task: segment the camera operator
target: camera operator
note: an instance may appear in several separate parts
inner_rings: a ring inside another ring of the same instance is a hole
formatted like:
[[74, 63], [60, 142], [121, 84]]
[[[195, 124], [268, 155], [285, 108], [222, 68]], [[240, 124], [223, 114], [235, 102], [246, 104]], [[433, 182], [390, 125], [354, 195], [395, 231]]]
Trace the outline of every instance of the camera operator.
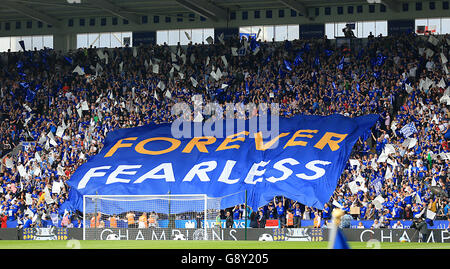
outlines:
[[428, 224], [426, 222], [424, 218], [421, 217], [413, 219], [413, 224], [412, 222], [411, 228], [416, 229], [419, 233], [419, 241], [421, 238], [423, 242], [426, 242], [427, 239], [429, 234]]

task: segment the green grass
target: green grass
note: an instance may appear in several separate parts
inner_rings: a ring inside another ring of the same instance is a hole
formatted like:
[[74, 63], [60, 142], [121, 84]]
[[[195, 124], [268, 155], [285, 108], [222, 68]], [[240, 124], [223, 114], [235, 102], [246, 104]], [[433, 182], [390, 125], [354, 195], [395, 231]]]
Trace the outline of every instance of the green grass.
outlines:
[[[277, 242], [241, 241], [156, 241], [150, 240], [144, 241], [95, 241], [91, 240], [83, 241], [74, 240], [60, 241], [28, 241], [6, 240], [0, 240], [0, 249], [70, 249], [74, 248], [87, 249], [327, 249], [329, 243], [325, 242], [295, 242], [291, 241]], [[392, 243], [388, 243], [384, 242], [379, 245], [379, 249], [450, 249], [450, 243], [402, 243], [398, 242]], [[371, 249], [378, 248], [378, 245], [371, 245], [366, 242], [349, 242], [351, 249]]]

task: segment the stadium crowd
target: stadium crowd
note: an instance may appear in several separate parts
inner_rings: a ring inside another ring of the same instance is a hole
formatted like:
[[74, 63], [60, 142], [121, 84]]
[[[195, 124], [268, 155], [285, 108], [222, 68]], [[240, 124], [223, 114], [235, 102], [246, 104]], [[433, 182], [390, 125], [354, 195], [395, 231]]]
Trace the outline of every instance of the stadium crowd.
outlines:
[[[384, 226], [394, 224], [399, 219], [411, 219], [431, 213], [437, 215], [432, 219], [447, 219], [449, 215], [450, 180], [447, 175], [449, 171], [449, 79], [447, 59], [450, 49], [450, 36], [418, 36], [412, 33], [400, 36], [374, 37], [349, 45], [340, 46], [328, 38], [279, 42], [265, 42], [235, 38], [217, 40], [212, 44], [199, 44], [184, 46], [151, 45], [108, 49], [83, 48], [65, 53], [49, 49], [2, 53], [0, 76], [1, 101], [0, 106], [0, 154], [3, 158], [0, 175], [0, 213], [3, 220], [15, 221], [23, 227], [51, 225], [55, 223], [70, 227], [80, 227], [80, 216], [63, 207], [69, 191], [66, 181], [79, 166], [101, 150], [103, 141], [109, 131], [153, 123], [166, 123], [174, 120], [171, 110], [174, 104], [184, 102], [194, 107], [193, 95], [201, 95], [204, 103], [217, 103], [226, 111], [225, 104], [236, 104], [235, 117], [247, 118], [257, 114], [245, 112], [245, 104], [278, 103], [280, 117], [290, 117], [296, 114], [330, 115], [337, 113], [350, 117], [374, 113], [381, 116], [375, 127], [357, 142], [332, 198], [323, 210], [308, 207], [280, 196], [248, 216], [253, 220], [252, 227], [262, 227], [265, 219], [281, 219], [284, 224], [298, 225], [301, 219], [330, 219], [332, 207], [340, 207], [356, 220], [376, 220]], [[231, 210], [233, 218], [243, 218], [242, 205]], [[191, 113], [190, 120], [204, 120]]]

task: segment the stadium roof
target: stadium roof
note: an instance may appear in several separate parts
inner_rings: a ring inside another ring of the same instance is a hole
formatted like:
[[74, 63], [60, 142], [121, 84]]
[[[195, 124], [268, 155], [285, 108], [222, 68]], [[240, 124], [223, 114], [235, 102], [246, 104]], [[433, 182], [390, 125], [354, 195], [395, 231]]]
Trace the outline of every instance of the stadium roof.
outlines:
[[[190, 12], [217, 21], [227, 20], [228, 12], [234, 10], [246, 10], [277, 8], [283, 7], [290, 8], [308, 16], [307, 13], [308, 8], [315, 7], [340, 5], [355, 4], [368, 4], [367, 0], [264, 0], [148, 0], [34, 0], [3, 0], [0, 9], [0, 18], [3, 20], [15, 20], [31, 18], [57, 27], [61, 20], [69, 17], [92, 16], [116, 16], [129, 20], [131, 23], [140, 24], [141, 20], [141, 16], [150, 14], [167, 16]], [[382, 0], [383, 4], [394, 11], [399, 9], [397, 0]], [[68, 2], [75, 2], [71, 4]]]

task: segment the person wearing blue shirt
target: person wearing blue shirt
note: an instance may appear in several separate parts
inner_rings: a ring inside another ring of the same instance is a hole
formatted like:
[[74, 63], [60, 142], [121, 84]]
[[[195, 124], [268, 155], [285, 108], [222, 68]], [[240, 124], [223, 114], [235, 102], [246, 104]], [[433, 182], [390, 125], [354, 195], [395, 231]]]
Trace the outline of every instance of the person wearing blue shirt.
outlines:
[[300, 205], [297, 201], [294, 204], [292, 211], [294, 216], [294, 228], [300, 228], [301, 226], [301, 217], [302, 217]]
[[25, 217], [23, 218], [25, 218], [23, 222], [24, 222], [23, 227], [24, 228], [31, 228], [32, 222], [31, 218], [27, 215], [25, 215]]
[[361, 220], [365, 219], [367, 208], [366, 206], [361, 206], [360, 208], [360, 212], [359, 219]]
[[426, 173], [428, 169], [427, 170], [426, 166], [423, 165], [423, 163], [418, 167], [417, 171], [418, 170], [417, 174], [420, 179], [421, 177], [421, 179], [425, 177], [426, 175]]
[[240, 219], [240, 208], [236, 205], [233, 210], [233, 219], [237, 220]]
[[391, 199], [388, 195], [387, 200], [384, 204], [383, 204], [385, 208], [386, 208], [390, 211], [388, 212], [391, 212], [394, 206], [394, 201], [393, 203]]
[[327, 220], [331, 218], [331, 210], [328, 204], [329, 203], [325, 203], [324, 208], [322, 212], [322, 218], [325, 220]]
[[[285, 209], [284, 205], [285, 203], [285, 199], [283, 196], [283, 201], [279, 201], [277, 206], [276, 207], [276, 211], [278, 216], [279, 222], [280, 220], [281, 227], [284, 227], [286, 219], [285, 218]], [[275, 197], [274, 199], [274, 204], [275, 202]]]

